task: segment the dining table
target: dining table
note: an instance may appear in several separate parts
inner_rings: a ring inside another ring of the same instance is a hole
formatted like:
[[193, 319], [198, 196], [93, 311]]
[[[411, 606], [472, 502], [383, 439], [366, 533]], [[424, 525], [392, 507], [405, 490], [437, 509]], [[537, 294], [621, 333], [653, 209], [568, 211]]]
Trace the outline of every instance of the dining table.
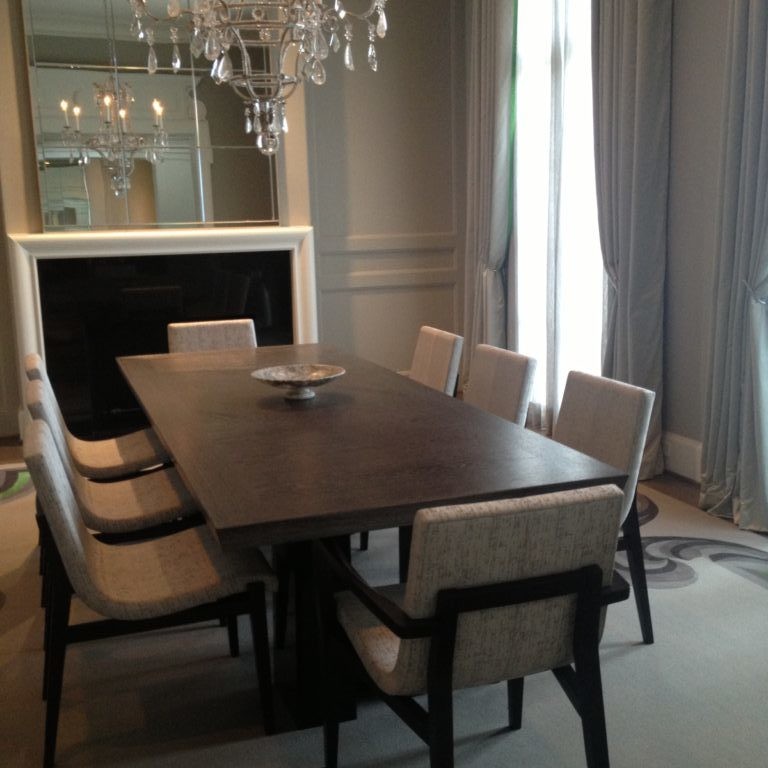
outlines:
[[[258, 546], [285, 547], [291, 553], [296, 581], [292, 655], [283, 681], [293, 701], [293, 716], [298, 725], [317, 723], [322, 707], [317, 652], [317, 625], [306, 585], [312, 583], [311, 542], [397, 526], [406, 532], [419, 508], [529, 495], [610, 483], [623, 486], [627, 475], [611, 466], [462, 401], [429, 388], [391, 370], [326, 344], [310, 344], [120, 357], [117, 364], [224, 551]], [[286, 392], [258, 380], [251, 374], [264, 368], [297, 364], [325, 364], [343, 368], [345, 374], [315, 389], [315, 397], [302, 400], [286, 399]]]

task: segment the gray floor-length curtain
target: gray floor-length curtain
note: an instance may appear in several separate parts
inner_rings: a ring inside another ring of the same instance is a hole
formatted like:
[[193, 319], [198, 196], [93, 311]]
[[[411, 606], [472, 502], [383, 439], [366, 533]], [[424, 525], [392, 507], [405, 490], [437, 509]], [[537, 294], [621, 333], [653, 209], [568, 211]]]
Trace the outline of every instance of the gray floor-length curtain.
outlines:
[[512, 153], [512, 100], [514, 77], [515, 0], [474, 0], [467, 4], [467, 45], [468, 61], [467, 84], [467, 191], [465, 335], [463, 380], [468, 378], [472, 351], [479, 342], [506, 347], [506, 296], [505, 279], [512, 219], [510, 197]]
[[718, 228], [719, 245], [716, 259], [713, 322], [711, 335], [709, 383], [706, 395], [702, 466], [701, 505], [718, 515], [733, 518], [741, 528], [768, 531], [768, 4], [763, 0], [733, 0], [730, 11], [727, 54], [725, 120], [721, 169], [721, 207]]
[[661, 410], [662, 400], [664, 289], [666, 250], [670, 108], [672, 0], [593, 0], [593, 49], [595, 149], [599, 224], [606, 280], [603, 374], [657, 392], [640, 477], [649, 477], [663, 470]]

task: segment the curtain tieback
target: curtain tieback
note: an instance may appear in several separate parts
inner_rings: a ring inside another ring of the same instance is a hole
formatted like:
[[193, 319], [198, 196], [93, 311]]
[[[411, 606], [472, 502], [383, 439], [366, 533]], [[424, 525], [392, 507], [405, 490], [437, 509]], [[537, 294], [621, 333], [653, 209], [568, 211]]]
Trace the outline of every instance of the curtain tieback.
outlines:
[[768, 296], [763, 295], [759, 295], [749, 284], [746, 280], [742, 280], [743, 283], [752, 301], [761, 305], [768, 305]]

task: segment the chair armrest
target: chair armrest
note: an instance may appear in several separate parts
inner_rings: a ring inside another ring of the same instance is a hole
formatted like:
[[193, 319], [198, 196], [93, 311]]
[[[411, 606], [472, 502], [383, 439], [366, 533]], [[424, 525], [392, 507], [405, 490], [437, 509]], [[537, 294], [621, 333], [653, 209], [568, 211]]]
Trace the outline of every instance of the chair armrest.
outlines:
[[348, 589], [390, 630], [404, 640], [431, 636], [436, 623], [431, 619], [413, 619], [404, 612], [400, 606], [387, 598], [368, 584], [352, 566], [337, 544], [330, 541], [314, 542], [313, 552], [317, 563], [331, 572], [339, 583], [339, 589], [334, 590]]
[[620, 602], [628, 599], [630, 590], [628, 582], [614, 569], [611, 584], [602, 588], [601, 595], [601, 605], [608, 605]]

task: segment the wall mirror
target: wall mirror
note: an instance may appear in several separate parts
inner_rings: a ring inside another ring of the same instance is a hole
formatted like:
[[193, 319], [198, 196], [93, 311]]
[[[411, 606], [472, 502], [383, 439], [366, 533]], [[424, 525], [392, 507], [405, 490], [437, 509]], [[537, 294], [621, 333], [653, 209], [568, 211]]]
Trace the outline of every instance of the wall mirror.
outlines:
[[276, 224], [278, 220], [275, 159], [263, 156], [243, 130], [243, 106], [238, 96], [226, 85], [217, 86], [208, 75], [207, 59], [193, 59], [184, 40], [179, 46], [182, 67], [173, 72], [171, 41], [157, 41], [158, 71], [147, 73], [147, 46], [135, 40], [131, 33], [132, 14], [128, 0], [24, 0], [44, 227], [46, 231], [206, 224]]

